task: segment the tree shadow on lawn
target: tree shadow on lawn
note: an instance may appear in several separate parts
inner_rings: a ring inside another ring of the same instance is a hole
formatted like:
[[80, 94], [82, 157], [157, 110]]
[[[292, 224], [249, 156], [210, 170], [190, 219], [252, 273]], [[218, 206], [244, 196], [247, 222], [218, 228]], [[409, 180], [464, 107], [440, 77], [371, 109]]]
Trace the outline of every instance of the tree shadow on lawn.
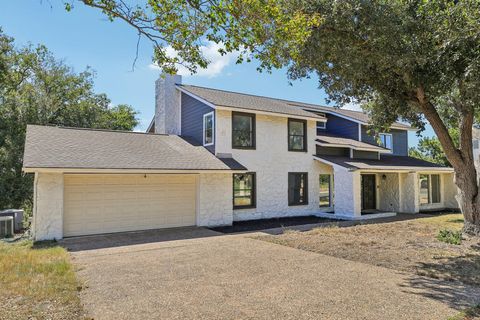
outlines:
[[406, 284], [402, 285], [410, 293], [417, 294], [443, 302], [456, 309], [460, 310], [480, 303], [480, 254], [467, 254], [455, 257], [441, 258], [438, 262], [432, 263], [419, 263], [417, 267], [417, 275], [411, 276]]

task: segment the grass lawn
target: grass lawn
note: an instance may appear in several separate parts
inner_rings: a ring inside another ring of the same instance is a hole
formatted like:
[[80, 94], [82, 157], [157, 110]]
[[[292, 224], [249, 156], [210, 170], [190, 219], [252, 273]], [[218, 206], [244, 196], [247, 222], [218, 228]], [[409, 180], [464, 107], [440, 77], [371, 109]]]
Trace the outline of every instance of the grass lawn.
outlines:
[[0, 319], [77, 319], [82, 318], [83, 314], [78, 293], [81, 287], [77, 280], [73, 267], [69, 260], [68, 252], [61, 247], [51, 244], [33, 245], [31, 241], [22, 241], [18, 243], [6, 243], [0, 241], [0, 285], [2, 298], [0, 300]]
[[435, 239], [440, 229], [460, 230], [463, 225], [463, 218], [461, 214], [446, 214], [437, 216], [396, 222], [357, 225], [352, 227], [326, 227], [303, 232], [297, 231], [288, 231], [279, 235], [269, 235], [257, 237], [258, 239], [296, 248], [374, 265], [417, 274], [439, 279], [457, 280], [470, 285], [480, 286], [480, 244], [477, 239], [464, 239], [460, 245], [448, 244]]

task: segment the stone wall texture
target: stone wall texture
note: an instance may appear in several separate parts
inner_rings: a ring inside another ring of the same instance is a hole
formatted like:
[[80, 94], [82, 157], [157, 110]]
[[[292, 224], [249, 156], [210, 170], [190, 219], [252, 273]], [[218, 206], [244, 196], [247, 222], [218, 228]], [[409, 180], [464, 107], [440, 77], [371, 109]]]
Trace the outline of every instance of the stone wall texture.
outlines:
[[[234, 210], [233, 220], [245, 220], [287, 216], [310, 215], [329, 209], [319, 209], [319, 173], [333, 173], [331, 167], [314, 160], [316, 129], [315, 121], [308, 121], [307, 130], [308, 152], [289, 152], [287, 140], [287, 117], [256, 114], [256, 150], [249, 150], [231, 149], [231, 111], [221, 110], [216, 110], [217, 125], [216, 130], [216, 154], [230, 154], [250, 171], [256, 172], [257, 186], [257, 203], [255, 209], [240, 209]], [[288, 172], [308, 172], [308, 193], [309, 200], [308, 205], [294, 206], [288, 206]]]
[[335, 171], [335, 215], [350, 217], [359, 217], [361, 214], [361, 189], [360, 172], [352, 172], [342, 169], [340, 169]]
[[33, 220], [33, 228], [34, 240], [38, 241], [43, 240], [63, 239], [63, 202], [64, 182], [62, 173], [36, 173], [34, 184], [34, 197]]
[[198, 182], [197, 213], [197, 226], [218, 226], [231, 225], [233, 220], [232, 197], [232, 173], [200, 173]]
[[377, 174], [377, 182], [378, 194], [379, 198], [378, 200], [379, 210], [391, 212], [396, 212], [400, 211], [400, 200], [399, 177], [399, 173], [386, 173], [384, 174]]

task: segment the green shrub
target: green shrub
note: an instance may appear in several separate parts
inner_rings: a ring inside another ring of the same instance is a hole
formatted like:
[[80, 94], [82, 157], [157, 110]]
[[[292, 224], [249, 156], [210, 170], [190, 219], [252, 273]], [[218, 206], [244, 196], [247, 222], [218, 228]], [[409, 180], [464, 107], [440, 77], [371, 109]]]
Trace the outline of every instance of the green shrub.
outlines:
[[447, 229], [444, 229], [440, 230], [437, 236], [438, 240], [449, 244], [460, 245], [462, 240], [462, 233], [460, 230], [456, 231], [451, 230]]

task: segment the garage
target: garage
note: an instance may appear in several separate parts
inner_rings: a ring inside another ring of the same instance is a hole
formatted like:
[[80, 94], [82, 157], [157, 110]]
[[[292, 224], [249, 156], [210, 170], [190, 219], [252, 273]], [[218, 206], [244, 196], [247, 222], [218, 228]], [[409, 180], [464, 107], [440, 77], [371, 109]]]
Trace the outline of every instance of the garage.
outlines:
[[64, 215], [63, 232], [65, 237], [72, 236], [129, 231], [188, 226], [196, 225], [196, 175], [191, 174], [67, 174], [64, 177]]

